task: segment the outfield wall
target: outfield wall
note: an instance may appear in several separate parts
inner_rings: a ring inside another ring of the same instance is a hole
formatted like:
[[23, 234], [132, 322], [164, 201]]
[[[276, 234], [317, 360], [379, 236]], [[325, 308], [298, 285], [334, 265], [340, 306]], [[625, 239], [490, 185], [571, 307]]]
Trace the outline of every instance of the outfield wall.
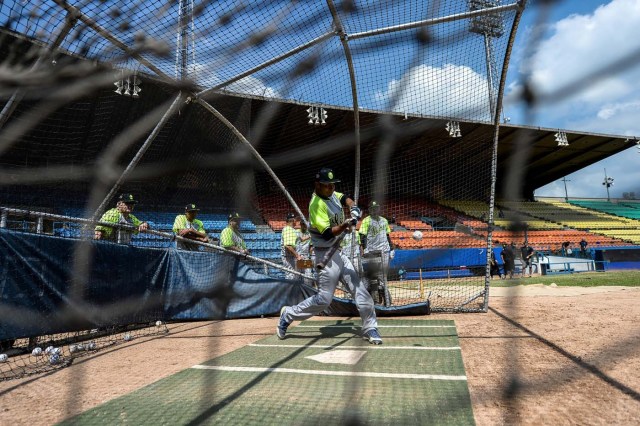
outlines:
[[596, 263], [596, 269], [601, 271], [618, 270], [636, 270], [640, 269], [640, 247], [635, 246], [633, 247], [624, 247], [600, 249], [594, 249], [594, 259]]

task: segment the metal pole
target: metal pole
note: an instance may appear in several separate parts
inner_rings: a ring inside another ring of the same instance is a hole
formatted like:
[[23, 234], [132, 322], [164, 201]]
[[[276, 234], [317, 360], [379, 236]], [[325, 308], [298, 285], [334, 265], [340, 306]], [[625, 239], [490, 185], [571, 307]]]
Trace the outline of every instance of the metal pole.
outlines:
[[160, 131], [171, 117], [177, 110], [182, 102], [183, 96], [182, 92], [180, 92], [173, 102], [172, 104], [152, 131], [144, 143], [108, 193], [94, 213], [94, 217], [97, 217], [103, 210], [106, 205], [120, 187], [121, 183], [129, 173], [138, 163], [148, 148], [158, 135]]
[[[57, 48], [75, 25], [78, 19], [68, 12], [65, 18], [65, 24], [60, 30], [55, 39], [38, 58], [34, 64], [31, 67], [29, 72], [35, 71], [50, 55], [53, 50]], [[5, 105], [0, 113], [0, 128], [2, 128], [17, 106], [23, 98], [25, 93], [22, 89], [17, 89]]]
[[189, 39], [189, 21], [191, 17], [190, 9], [192, 4], [191, 0], [179, 0], [179, 15], [178, 20], [179, 24], [177, 40], [177, 53], [176, 62], [180, 65], [176, 71], [177, 79], [184, 82], [188, 77], [188, 61]]
[[608, 176], [607, 175], [606, 168], [604, 168], [605, 179], [604, 180], [604, 184], [606, 188], [607, 194], [607, 201], [610, 202], [609, 184]]
[[230, 79], [208, 89], [202, 91], [196, 94], [196, 98], [200, 98], [204, 97], [210, 93], [227, 86], [265, 68], [270, 66], [311, 47], [326, 40], [334, 35], [333, 30], [322, 35], [279, 56], [265, 62]]
[[489, 300], [490, 280], [490, 267], [493, 233], [497, 175], [497, 162], [500, 127], [500, 117], [508, 67], [517, 31], [524, 8], [524, 2], [523, 6], [519, 8], [514, 19], [505, 53], [496, 100], [496, 106], [493, 123], [494, 127], [491, 168], [491, 184], [489, 206], [489, 226], [487, 235], [486, 258], [485, 285], [483, 306], [482, 310], [487, 313]]
[[492, 118], [495, 113], [495, 106], [494, 93], [495, 91], [493, 79], [493, 52], [491, 46], [491, 42], [490, 37], [486, 32], [483, 35], [484, 38], [485, 54], [487, 73], [487, 78], [489, 99], [490, 115]]
[[120, 40], [98, 24], [98, 23], [84, 14], [77, 8], [68, 4], [66, 0], [53, 0], [56, 4], [69, 12], [75, 17], [113, 44], [121, 49], [142, 64], [162, 78], [168, 81], [174, 81], [151, 62], [143, 57], [141, 54], [131, 50], [129, 46]]
[[342, 23], [332, 0], [327, 0], [328, 5], [334, 20], [334, 24], [337, 34], [340, 38], [348, 65], [353, 102], [354, 114], [355, 149], [356, 163], [355, 161], [354, 197], [353, 199], [357, 205], [359, 195], [360, 169], [360, 139], [359, 116], [359, 106], [357, 88], [354, 65], [348, 42], [347, 36], [344, 31]]
[[568, 202], [568, 194], [566, 182], [567, 182], [566, 177], [566, 176], [562, 179], [564, 183], [565, 195], [565, 202]]
[[495, 14], [500, 12], [504, 12], [516, 9], [522, 10], [523, 8], [520, 1], [507, 5], [500, 6], [451, 15], [449, 16], [419, 21], [368, 31], [353, 34], [349, 35], [349, 39], [355, 39], [378, 35], [411, 29], [459, 20], [477, 17], [490, 14]]
[[275, 173], [259, 153], [240, 131], [217, 110], [211, 105], [203, 99], [196, 99], [195, 102], [197, 102], [210, 112], [226, 126], [236, 137], [253, 155], [256, 159], [263, 167], [266, 172], [272, 177], [287, 199], [301, 218], [305, 217], [297, 204]]

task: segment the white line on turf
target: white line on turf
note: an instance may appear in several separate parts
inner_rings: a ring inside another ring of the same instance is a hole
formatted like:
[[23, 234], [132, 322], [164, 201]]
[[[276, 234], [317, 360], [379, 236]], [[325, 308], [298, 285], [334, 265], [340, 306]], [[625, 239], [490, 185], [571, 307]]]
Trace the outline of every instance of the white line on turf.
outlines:
[[386, 350], [433, 350], [435, 351], [442, 350], [446, 351], [451, 350], [461, 350], [461, 347], [432, 347], [410, 346], [367, 345], [355, 346], [347, 346], [339, 345], [341, 346], [329, 345], [295, 345], [273, 344], [262, 344], [254, 343], [247, 346], [260, 347], [268, 347], [291, 348], [299, 348], [340, 349], [363, 349]]
[[[455, 328], [455, 325], [378, 325], [378, 328]], [[310, 328], [361, 328], [361, 326], [355, 325], [328, 325], [324, 324], [312, 325], [302, 324], [295, 327]]]
[[381, 378], [413, 379], [422, 380], [464, 381], [468, 379], [464, 376], [443, 375], [423, 374], [380, 373], [366, 372], [336, 371], [314, 370], [307, 370], [283, 368], [238, 367], [227, 366], [194, 365], [192, 369], [210, 370], [240, 372], [275, 373], [284, 373], [329, 376], [362, 377]]

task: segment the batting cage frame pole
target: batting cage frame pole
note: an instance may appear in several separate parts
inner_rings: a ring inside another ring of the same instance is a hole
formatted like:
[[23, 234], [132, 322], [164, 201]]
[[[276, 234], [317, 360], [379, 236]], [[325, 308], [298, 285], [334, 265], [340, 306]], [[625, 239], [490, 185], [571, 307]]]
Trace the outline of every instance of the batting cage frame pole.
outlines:
[[444, 17], [435, 18], [382, 28], [381, 29], [362, 32], [349, 35], [349, 39], [356, 39], [379, 35], [406, 30], [435, 25], [443, 23], [486, 15], [509, 11], [522, 8], [521, 1], [517, 1], [516, 3], [479, 10], [455, 14]]
[[125, 178], [138, 163], [147, 150], [158, 135], [160, 131], [178, 109], [182, 102], [186, 97], [183, 92], [179, 92], [178, 96], [174, 100], [170, 107], [164, 114], [133, 158], [114, 184], [98, 207], [94, 212], [93, 217], [96, 218], [120, 187]]
[[355, 69], [353, 63], [353, 59], [348, 41], [349, 36], [345, 33], [343, 25], [335, 7], [333, 0], [326, 0], [334, 21], [335, 33], [340, 39], [347, 63], [349, 72], [352, 96], [354, 112], [354, 120], [355, 154], [356, 158], [355, 165], [354, 192], [353, 199], [356, 204], [358, 204], [360, 179], [360, 132], [359, 105]]
[[206, 101], [200, 98], [193, 99], [193, 101], [201, 105], [225, 125], [252, 154], [274, 180], [294, 209], [302, 219], [305, 217], [297, 204], [275, 173], [268, 164], [253, 146], [239, 130], [230, 122], [219, 111]]
[[[361, 151], [360, 128], [359, 102], [353, 57], [350, 48], [347, 35], [344, 30], [344, 27], [335, 7], [333, 0], [327, 0], [327, 4], [333, 17], [333, 24], [335, 29], [335, 33], [340, 39], [345, 57], [348, 66], [350, 81], [353, 106], [354, 120], [355, 153], [354, 180], [354, 190], [353, 199], [356, 205], [358, 204], [360, 185]], [[349, 257], [353, 264], [354, 262], [357, 240], [356, 230], [354, 226], [351, 232], [351, 240]], [[344, 235], [340, 240], [344, 239]]]
[[129, 46], [101, 26], [94, 20], [85, 15], [81, 10], [69, 4], [64, 0], [53, 0], [56, 4], [71, 13], [78, 19], [114, 45], [122, 50], [152, 71], [157, 74], [157, 76], [169, 82], [173, 83], [176, 81], [170, 77], [137, 52], [132, 50]]
[[330, 38], [334, 35], [334, 31], [330, 31], [322, 35], [285, 53], [270, 60], [266, 61], [259, 65], [233, 77], [208, 89], [202, 91], [195, 94], [195, 98], [199, 99], [210, 94], [257, 72], [290, 57], [315, 45], [323, 42]]
[[500, 118], [502, 110], [504, 91], [509, 63], [519, 23], [525, 7], [526, 2], [525, 0], [517, 11], [511, 29], [504, 57], [494, 114], [494, 124], [493, 147], [491, 169], [491, 184], [488, 221], [489, 225], [487, 235], [487, 247], [485, 273], [485, 290], [483, 308], [483, 313], [488, 311], [490, 284], [490, 268], [494, 222], [495, 196], [497, 177], [497, 164], [500, 124]]
[[[73, 28], [77, 22], [77, 18], [69, 12], [68, 12], [65, 18], [65, 25], [62, 27], [52, 43], [47, 46], [30, 69], [30, 72], [37, 70], [40, 66], [62, 42]], [[18, 105], [23, 99], [25, 94], [23, 90], [17, 89], [0, 112], [0, 130], [13, 113]]]

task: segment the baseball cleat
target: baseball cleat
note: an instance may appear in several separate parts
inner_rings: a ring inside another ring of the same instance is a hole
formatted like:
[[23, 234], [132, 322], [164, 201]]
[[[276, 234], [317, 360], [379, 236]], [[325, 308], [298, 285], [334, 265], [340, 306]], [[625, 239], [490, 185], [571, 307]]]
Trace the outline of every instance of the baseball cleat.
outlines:
[[278, 338], [280, 339], [284, 339], [286, 335], [286, 331], [290, 323], [285, 320], [284, 317], [285, 312], [287, 307], [286, 306], [281, 308], [280, 314], [280, 318], [279, 323], [277, 327], [276, 333]]
[[380, 335], [377, 330], [378, 329], [372, 329], [366, 332], [365, 332], [363, 336], [364, 340], [367, 340], [370, 344], [379, 345], [383, 343]]

